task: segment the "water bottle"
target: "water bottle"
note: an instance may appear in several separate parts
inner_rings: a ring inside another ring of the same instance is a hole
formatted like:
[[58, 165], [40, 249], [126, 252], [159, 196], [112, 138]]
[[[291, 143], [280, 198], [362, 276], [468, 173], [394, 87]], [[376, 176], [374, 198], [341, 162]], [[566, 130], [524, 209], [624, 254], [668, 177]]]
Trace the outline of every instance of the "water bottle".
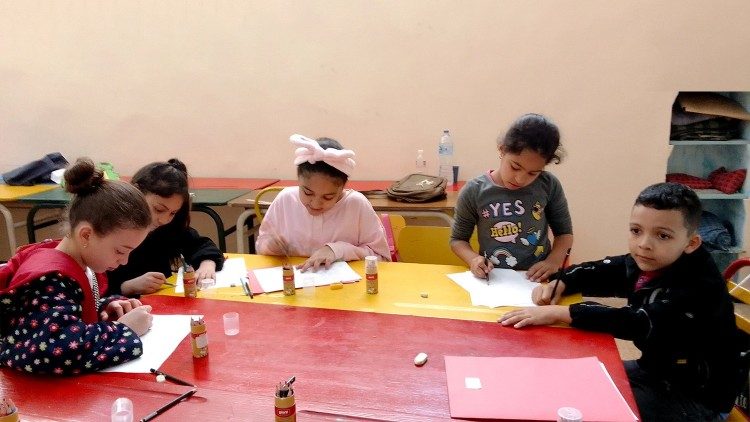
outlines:
[[449, 183], [453, 178], [453, 154], [454, 148], [452, 138], [448, 129], [444, 130], [439, 142], [439, 147], [438, 151], [439, 155], [439, 168], [438, 175], [445, 178]]
[[415, 173], [420, 174], [426, 174], [426, 161], [424, 158], [424, 150], [420, 149], [417, 152], [417, 154], [415, 162]]

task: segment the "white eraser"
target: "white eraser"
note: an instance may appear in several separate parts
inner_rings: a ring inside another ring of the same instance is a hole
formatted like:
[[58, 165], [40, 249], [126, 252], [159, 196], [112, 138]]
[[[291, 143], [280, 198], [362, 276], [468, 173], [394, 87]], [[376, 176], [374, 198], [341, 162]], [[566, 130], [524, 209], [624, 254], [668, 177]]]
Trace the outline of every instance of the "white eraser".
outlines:
[[414, 363], [416, 366], [420, 366], [424, 365], [427, 361], [428, 360], [428, 356], [425, 352], [420, 352], [414, 359]]
[[160, 383], [162, 383], [166, 381], [166, 379], [165, 375], [161, 374], [160, 374], [156, 376], [156, 381]]
[[466, 377], [465, 380], [465, 387], [468, 389], [473, 389], [477, 390], [482, 388], [481, 381], [478, 377]]

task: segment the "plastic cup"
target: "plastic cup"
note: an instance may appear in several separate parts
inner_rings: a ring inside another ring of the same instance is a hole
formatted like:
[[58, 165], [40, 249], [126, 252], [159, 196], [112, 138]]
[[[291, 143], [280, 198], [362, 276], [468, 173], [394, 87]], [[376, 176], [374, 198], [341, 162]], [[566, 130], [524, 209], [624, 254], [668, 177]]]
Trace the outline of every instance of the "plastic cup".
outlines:
[[199, 290], [203, 290], [208, 289], [213, 287], [217, 284], [216, 283], [215, 279], [207, 278], [206, 279], [202, 279], [198, 284]]
[[239, 314], [236, 312], [229, 312], [224, 314], [223, 315], [224, 332], [228, 336], [234, 336], [240, 332], [239, 318]]
[[115, 400], [112, 405], [111, 412], [111, 422], [133, 422], [133, 404], [131, 400], [127, 398], [122, 397]]

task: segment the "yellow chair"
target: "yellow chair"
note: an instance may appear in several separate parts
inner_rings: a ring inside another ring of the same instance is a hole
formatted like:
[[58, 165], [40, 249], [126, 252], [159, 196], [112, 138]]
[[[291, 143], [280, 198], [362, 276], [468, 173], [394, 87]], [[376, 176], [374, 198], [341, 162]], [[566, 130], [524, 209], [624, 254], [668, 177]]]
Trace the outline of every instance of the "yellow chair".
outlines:
[[[257, 225], [259, 226], [263, 218], [263, 214], [262, 212], [261, 205], [269, 205], [278, 193], [280, 191], [284, 188], [282, 187], [267, 187], [258, 192], [255, 197], [254, 204], [255, 215], [257, 219]], [[273, 193], [273, 198], [269, 201], [263, 202], [261, 197], [268, 193]]]
[[[727, 286], [731, 296], [737, 301], [735, 304], [735, 316], [737, 327], [745, 333], [750, 335], [750, 287], [748, 282], [750, 275], [746, 276], [739, 281], [734, 281], [740, 277], [736, 277], [738, 272], [741, 268], [750, 266], [750, 258], [744, 258], [733, 261], [724, 272], [724, 277], [727, 281]], [[733, 422], [750, 420], [750, 419], [736, 404], [728, 416], [727, 421]]]
[[388, 214], [389, 220], [391, 225], [393, 236], [394, 241], [397, 246], [398, 241], [401, 230], [406, 226], [406, 222], [404, 217], [400, 215], [394, 214]]
[[[466, 266], [466, 264], [457, 256], [451, 251], [450, 242], [451, 227], [407, 225], [401, 229], [398, 237], [397, 248], [401, 261], [406, 262]], [[470, 243], [475, 250], [479, 249], [476, 231], [472, 236]]]

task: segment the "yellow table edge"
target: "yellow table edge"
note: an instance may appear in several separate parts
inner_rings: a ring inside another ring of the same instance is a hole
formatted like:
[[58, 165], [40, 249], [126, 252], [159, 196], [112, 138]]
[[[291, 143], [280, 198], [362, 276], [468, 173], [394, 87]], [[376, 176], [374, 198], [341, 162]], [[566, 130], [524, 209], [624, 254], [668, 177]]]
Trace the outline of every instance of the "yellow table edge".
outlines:
[[25, 196], [47, 191], [57, 188], [60, 185], [54, 184], [44, 184], [28, 186], [13, 186], [5, 184], [0, 184], [0, 201], [13, 201]]

